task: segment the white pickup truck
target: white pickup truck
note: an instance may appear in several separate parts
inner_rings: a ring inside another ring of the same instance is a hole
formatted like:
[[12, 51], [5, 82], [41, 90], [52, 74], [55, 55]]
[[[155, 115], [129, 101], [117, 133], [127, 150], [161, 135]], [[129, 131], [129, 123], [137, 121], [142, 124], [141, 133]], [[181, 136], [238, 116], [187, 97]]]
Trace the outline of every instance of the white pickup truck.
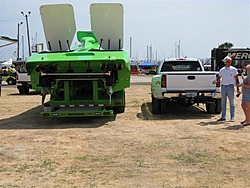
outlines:
[[208, 113], [221, 113], [221, 104], [220, 85], [219, 83], [215, 84], [214, 83], [219, 72], [209, 71], [205, 71], [203, 66], [200, 60], [195, 58], [173, 58], [171, 59], [167, 59], [161, 63], [158, 67], [157, 71], [157, 75], [153, 76], [151, 81], [152, 103], [152, 112], [155, 114], [162, 113], [166, 113], [168, 108], [168, 103], [172, 102], [176, 102], [185, 107], [201, 103], [206, 104], [206, 109]]
[[31, 83], [30, 76], [26, 73], [28, 72], [23, 71], [25, 72], [17, 72], [16, 75], [16, 81], [17, 89], [18, 89], [20, 94], [27, 94], [29, 93], [29, 89], [33, 88], [31, 87]]

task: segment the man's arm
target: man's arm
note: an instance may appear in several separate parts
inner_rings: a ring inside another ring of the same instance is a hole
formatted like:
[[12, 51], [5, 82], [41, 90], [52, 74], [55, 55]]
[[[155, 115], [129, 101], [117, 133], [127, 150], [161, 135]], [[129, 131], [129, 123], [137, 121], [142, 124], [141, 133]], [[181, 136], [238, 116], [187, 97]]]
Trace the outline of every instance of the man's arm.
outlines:
[[221, 78], [221, 76], [219, 75], [217, 75], [216, 80], [217, 83], [219, 83]]
[[238, 75], [239, 74], [235, 75], [235, 78], [234, 76], [237, 88], [237, 92], [240, 91], [239, 86], [240, 85]]

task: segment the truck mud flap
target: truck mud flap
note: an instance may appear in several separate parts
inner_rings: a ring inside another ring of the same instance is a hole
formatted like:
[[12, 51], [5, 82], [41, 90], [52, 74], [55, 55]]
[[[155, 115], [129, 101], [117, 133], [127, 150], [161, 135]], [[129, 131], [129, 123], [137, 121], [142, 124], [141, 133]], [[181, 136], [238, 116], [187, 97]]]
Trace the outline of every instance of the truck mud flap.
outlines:
[[103, 110], [99, 108], [61, 108], [56, 111], [52, 112], [42, 112], [39, 114], [43, 117], [54, 117], [52, 118], [59, 117], [87, 117], [94, 116], [92, 117], [103, 116], [114, 116], [114, 111], [112, 110]]

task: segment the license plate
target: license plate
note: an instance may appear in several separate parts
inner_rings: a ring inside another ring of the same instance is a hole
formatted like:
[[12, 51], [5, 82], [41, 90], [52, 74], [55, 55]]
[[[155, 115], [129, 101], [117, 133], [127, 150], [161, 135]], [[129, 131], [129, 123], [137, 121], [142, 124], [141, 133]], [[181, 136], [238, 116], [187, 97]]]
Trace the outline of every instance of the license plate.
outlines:
[[197, 93], [187, 93], [187, 97], [196, 97], [197, 95]]
[[44, 112], [51, 112], [52, 110], [52, 108], [48, 107], [44, 107]]

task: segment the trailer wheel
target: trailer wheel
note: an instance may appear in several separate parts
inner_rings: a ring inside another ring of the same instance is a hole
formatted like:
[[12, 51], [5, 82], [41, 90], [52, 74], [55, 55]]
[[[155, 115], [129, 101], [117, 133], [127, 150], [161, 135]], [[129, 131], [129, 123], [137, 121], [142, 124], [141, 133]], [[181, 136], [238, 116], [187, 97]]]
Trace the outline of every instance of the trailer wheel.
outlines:
[[152, 113], [155, 114], [159, 114], [160, 112], [160, 100], [153, 97], [155, 96], [151, 95], [152, 101]]
[[122, 94], [124, 101], [124, 106], [117, 106], [113, 108], [114, 112], [114, 113], [118, 114], [119, 113], [124, 113], [125, 111], [125, 102], [126, 104], [125, 91], [124, 90], [120, 91], [122, 92], [121, 96]]
[[215, 113], [215, 104], [210, 103], [206, 103], [206, 109], [207, 113], [212, 113], [210, 114]]
[[216, 98], [215, 107], [215, 112], [216, 114], [220, 114], [222, 110], [221, 105], [221, 98], [217, 99]]
[[160, 101], [160, 110], [161, 114], [163, 114], [167, 113], [167, 101], [163, 99], [161, 100]]
[[115, 113], [124, 113], [125, 111], [125, 106], [118, 106], [117, 108], [116, 106]]

